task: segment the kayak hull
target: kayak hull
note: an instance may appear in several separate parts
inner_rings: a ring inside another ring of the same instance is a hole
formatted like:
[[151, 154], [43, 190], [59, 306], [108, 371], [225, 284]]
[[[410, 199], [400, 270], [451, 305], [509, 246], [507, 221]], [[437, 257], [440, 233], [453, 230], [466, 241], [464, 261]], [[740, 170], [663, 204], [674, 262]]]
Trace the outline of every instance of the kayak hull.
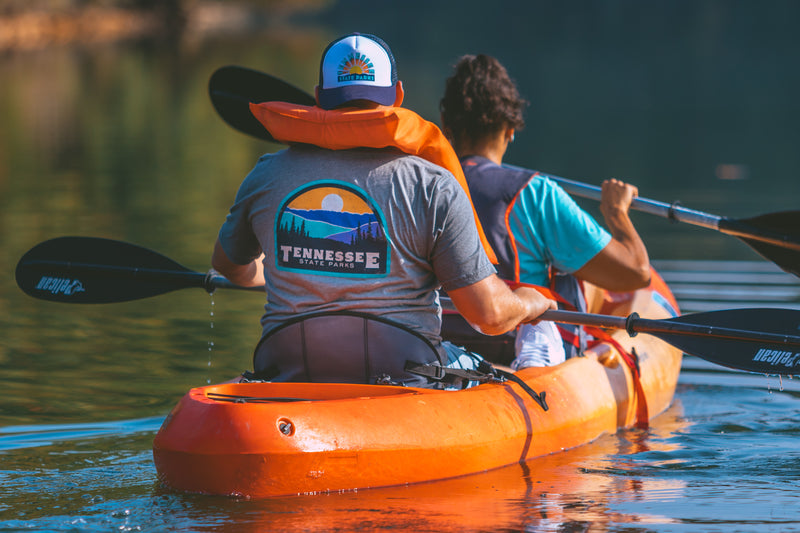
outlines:
[[[487, 383], [461, 391], [446, 391], [394, 386], [321, 383], [231, 383], [194, 388], [172, 409], [155, 438], [153, 452], [160, 482], [179, 491], [258, 498], [391, 486], [450, 478], [489, 470], [582, 445], [600, 436], [636, 424], [639, 402], [646, 401], [650, 418], [665, 410], [672, 401], [681, 363], [681, 352], [653, 337], [642, 335], [632, 339], [619, 332], [614, 338], [627, 349], [635, 348], [639, 361], [644, 401], [638, 395], [631, 371], [611, 344], [603, 343], [587, 351], [586, 355], [552, 367], [522, 369], [516, 374], [537, 392], [546, 394], [547, 412], [515, 382]], [[669, 313], [648, 296], [644, 305], [633, 305], [644, 317], [665, 318]]]

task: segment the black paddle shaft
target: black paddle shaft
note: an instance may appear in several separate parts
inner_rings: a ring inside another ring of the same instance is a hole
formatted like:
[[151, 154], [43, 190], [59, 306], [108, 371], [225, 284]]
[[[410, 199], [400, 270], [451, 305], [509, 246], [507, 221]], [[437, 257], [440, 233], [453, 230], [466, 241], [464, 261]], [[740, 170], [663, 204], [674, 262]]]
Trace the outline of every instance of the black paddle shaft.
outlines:
[[130, 243], [101, 238], [68, 236], [57, 238], [40, 243], [26, 253], [19, 261], [15, 273], [18, 286], [27, 294], [39, 299], [68, 303], [113, 303], [145, 298], [184, 288], [202, 288], [212, 293], [217, 288], [232, 288], [264, 292], [264, 287], [242, 287], [234, 284], [212, 270], [208, 273], [195, 272], [156, 252]]
[[547, 311], [542, 318], [558, 322], [620, 329], [624, 329], [632, 336], [641, 333], [650, 334], [690, 354], [720, 365], [740, 370], [767, 374], [800, 375], [800, 311], [768, 308], [750, 308], [725, 310], [688, 314], [670, 319], [658, 320], [641, 318], [635, 313], [626, 318], [613, 316], [591, 315], [566, 311]]
[[[16, 269], [16, 280], [22, 290], [35, 298], [68, 303], [104, 303], [128, 301], [156, 295], [183, 288], [202, 288], [210, 292], [217, 288], [232, 288], [264, 292], [264, 287], [243, 287], [236, 285], [213, 271], [206, 274], [192, 271], [159, 253], [129, 243], [93, 237], [60, 237], [36, 245], [21, 258]], [[627, 330], [631, 335], [641, 332], [651, 334], [688, 353], [721, 365], [741, 370], [771, 374], [800, 374], [800, 311], [780, 309], [734, 309], [685, 315], [667, 320], [642, 319], [635, 314], [628, 317], [609, 316], [550, 310], [541, 317], [545, 320]], [[448, 298], [442, 298], [443, 303], [451, 303]]]
[[[738, 238], [766, 259], [776, 264], [787, 272], [800, 277], [800, 211], [788, 211], [765, 214], [745, 219], [735, 219], [711, 214], [683, 207], [677, 202], [670, 204], [637, 196], [632, 202], [631, 209], [662, 217], [674, 221], [707, 228]], [[601, 197], [601, 188], [546, 173], [547, 177], [556, 182], [567, 192], [573, 195], [599, 201]]]

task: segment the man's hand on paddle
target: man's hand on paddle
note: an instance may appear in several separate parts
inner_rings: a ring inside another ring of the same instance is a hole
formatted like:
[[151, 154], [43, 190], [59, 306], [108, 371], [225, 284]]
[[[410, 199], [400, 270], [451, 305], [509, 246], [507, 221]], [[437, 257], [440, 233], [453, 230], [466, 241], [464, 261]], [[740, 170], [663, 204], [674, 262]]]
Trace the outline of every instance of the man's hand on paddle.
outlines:
[[536, 323], [543, 312], [549, 309], [557, 309], [556, 302], [547, 298], [533, 288], [521, 287], [512, 291], [505, 282], [494, 274], [478, 282], [463, 288], [448, 291], [449, 296], [459, 312], [476, 330], [488, 335], [499, 335], [515, 328], [522, 323]]
[[556, 301], [549, 299], [533, 288], [521, 286], [512, 291], [514, 295], [518, 298], [527, 306], [528, 312], [527, 317], [519, 322], [526, 324], [537, 324], [540, 320], [540, 316], [547, 310], [554, 310], [558, 309]]

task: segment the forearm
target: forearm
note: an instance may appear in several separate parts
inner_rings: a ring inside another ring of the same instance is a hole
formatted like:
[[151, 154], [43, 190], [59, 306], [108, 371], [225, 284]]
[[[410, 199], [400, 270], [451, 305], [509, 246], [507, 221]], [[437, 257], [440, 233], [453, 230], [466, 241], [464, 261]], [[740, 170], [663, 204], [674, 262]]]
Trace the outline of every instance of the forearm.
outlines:
[[546, 298], [537, 291], [529, 288], [519, 288], [513, 291], [502, 280], [493, 275], [477, 283], [464, 288], [447, 292], [459, 312], [476, 330], [488, 335], [498, 335], [512, 330], [521, 323], [535, 323], [544, 311], [557, 308], [555, 302]]
[[230, 260], [218, 240], [216, 241], [211, 262], [214, 269], [224, 276], [230, 281], [238, 285], [247, 287], [256, 286], [263, 286], [265, 282], [263, 271], [263, 254], [258, 258], [245, 265], [240, 265], [235, 263]]
[[454, 303], [467, 320], [476, 330], [488, 335], [499, 335], [512, 330], [529, 314], [523, 301], [515, 295], [511, 290], [500, 292], [484, 300], [470, 299], [471, 306], [459, 305], [459, 298], [452, 298]]
[[650, 273], [649, 256], [645, 245], [635, 228], [627, 212], [620, 209], [602, 209], [603, 215], [609, 231], [614, 241], [621, 245], [622, 257], [622, 267], [628, 271], [629, 275], [649, 281]]

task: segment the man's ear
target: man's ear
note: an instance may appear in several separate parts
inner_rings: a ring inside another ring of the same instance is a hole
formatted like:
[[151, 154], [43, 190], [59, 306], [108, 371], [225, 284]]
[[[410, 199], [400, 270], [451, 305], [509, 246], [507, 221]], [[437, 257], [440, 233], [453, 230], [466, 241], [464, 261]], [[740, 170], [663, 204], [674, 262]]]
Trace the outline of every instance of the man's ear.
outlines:
[[404, 97], [404, 92], [402, 83], [399, 79], [395, 84], [396, 92], [396, 96], [395, 101], [393, 105], [396, 107], [401, 107]]
[[515, 136], [515, 129], [510, 127], [505, 129], [504, 136], [504, 140], [508, 143], [514, 142]]

